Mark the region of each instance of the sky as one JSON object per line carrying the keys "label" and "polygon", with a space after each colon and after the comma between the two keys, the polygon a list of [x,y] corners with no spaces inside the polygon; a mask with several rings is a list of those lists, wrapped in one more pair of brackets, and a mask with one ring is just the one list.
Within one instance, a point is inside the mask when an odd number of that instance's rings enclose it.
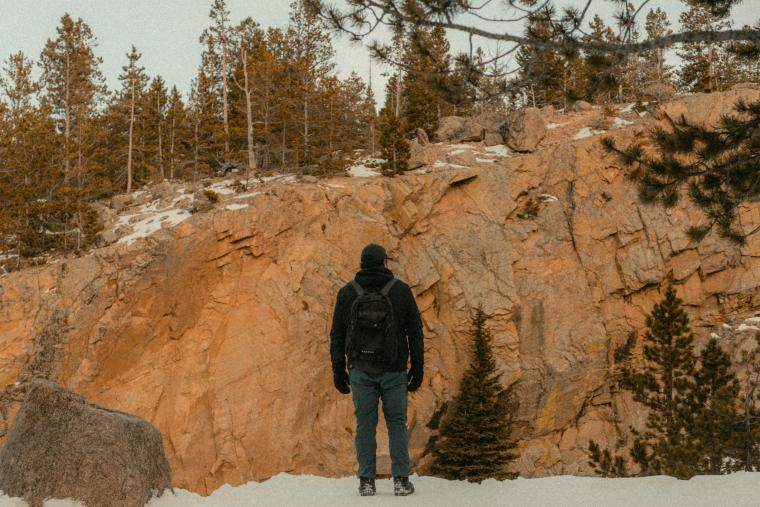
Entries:
{"label": "sky", "polygon": [[[54,38],[60,18],[66,11],[74,18],[80,17],[90,25],[98,42],[96,54],[103,58],[102,70],[110,88],[116,88],[117,77],[133,43],[143,55],[141,62],[150,76],[161,74],[169,85],[175,84],[185,95],[196,72],[202,50],[198,37],[209,24],[208,13],[212,0],[0,0],[0,58],[4,59],[10,54],[20,50],[36,60],[48,38]],[[227,0],[233,24],[249,16],[261,25],[283,27],[288,23],[289,0]],[[370,63],[367,50],[360,44],[350,42],[345,36],[337,35],[335,39],[336,57],[339,74],[345,77],[354,70],[366,80],[370,72]],[[760,17],[759,0],[744,0],[734,11],[734,18],[738,24],[753,23]],[[653,0],[649,5],[663,7],[675,25],[684,5],[678,0]],[[377,63],[373,63],[373,86],[376,97],[382,97],[385,80],[382,74],[389,69]],[[613,7],[609,0],[594,0],[590,12],[597,12],[609,18]],[[467,38],[460,34],[449,34],[453,49],[462,50],[467,46]],[[559,0],[560,5],[578,5],[580,0]],[[517,23],[511,28],[517,33],[522,29]]]}

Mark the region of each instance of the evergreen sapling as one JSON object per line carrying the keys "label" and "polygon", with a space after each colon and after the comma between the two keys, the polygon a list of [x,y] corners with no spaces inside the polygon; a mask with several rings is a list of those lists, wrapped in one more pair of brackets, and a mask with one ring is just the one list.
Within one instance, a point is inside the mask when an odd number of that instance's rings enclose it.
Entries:
{"label": "evergreen sapling", "polygon": [[433,448],[434,462],[431,470],[432,474],[451,480],[467,480],[476,483],[488,478],[504,479],[515,477],[506,470],[507,465],[517,457],[512,451],[517,445],[510,440],[512,424],[511,388],[504,388],[499,381],[500,373],[496,368],[491,347],[492,337],[486,325],[487,316],[479,306],[471,317],[472,361],[460,384],[460,391],[454,399],[451,408],[442,421],[440,437]]}

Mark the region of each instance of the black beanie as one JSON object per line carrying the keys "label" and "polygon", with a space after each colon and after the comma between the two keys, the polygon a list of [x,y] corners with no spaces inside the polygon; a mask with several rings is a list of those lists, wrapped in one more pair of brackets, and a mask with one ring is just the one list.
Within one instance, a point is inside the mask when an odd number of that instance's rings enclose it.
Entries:
{"label": "black beanie", "polygon": [[361,257],[361,268],[368,268],[383,265],[384,259],[391,259],[387,255],[385,249],[381,246],[377,244],[369,244],[362,250]]}

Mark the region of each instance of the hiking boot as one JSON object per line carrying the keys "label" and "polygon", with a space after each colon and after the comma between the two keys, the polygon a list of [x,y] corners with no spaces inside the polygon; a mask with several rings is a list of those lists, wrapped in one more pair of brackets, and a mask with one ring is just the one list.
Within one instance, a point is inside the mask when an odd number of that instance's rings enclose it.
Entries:
{"label": "hiking boot", "polygon": [[397,496],[404,496],[411,495],[414,491],[414,487],[412,483],[408,479],[408,477],[394,477],[394,494]]}
{"label": "hiking boot", "polygon": [[376,491],[375,482],[374,478],[360,477],[360,481],[359,492],[360,496],[373,496]]}

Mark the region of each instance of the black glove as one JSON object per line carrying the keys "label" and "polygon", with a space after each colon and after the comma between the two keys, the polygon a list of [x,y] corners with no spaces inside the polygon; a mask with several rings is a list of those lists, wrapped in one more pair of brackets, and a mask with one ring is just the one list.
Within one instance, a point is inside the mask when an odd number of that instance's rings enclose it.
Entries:
{"label": "black glove", "polygon": [[422,382],[423,376],[423,368],[421,367],[412,366],[408,373],[408,392],[415,392],[420,386]]}
{"label": "black glove", "polygon": [[349,385],[350,383],[348,373],[344,370],[337,370],[333,372],[334,384],[337,390],[343,394],[347,394],[350,393],[350,389]]}

